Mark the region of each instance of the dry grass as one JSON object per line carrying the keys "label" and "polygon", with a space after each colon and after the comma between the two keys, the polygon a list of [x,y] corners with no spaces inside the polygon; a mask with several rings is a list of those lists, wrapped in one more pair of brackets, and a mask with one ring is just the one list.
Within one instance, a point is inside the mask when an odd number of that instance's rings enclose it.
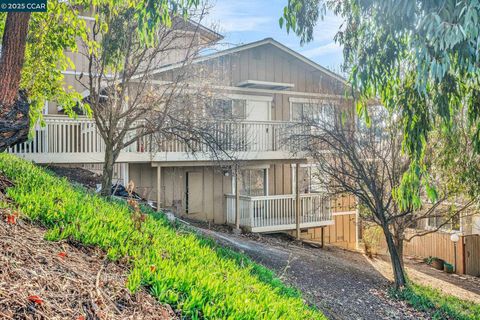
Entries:
{"label": "dry grass", "polygon": [[[100,250],[66,242],[49,242],[43,239],[45,230],[27,223],[16,217],[16,212],[10,209],[2,209],[0,215],[0,319],[151,319],[167,319],[178,318],[170,307],[161,305],[151,296],[142,290],[133,295],[126,289],[127,268],[119,263],[109,262]],[[0,189],[9,182],[0,178]]]}

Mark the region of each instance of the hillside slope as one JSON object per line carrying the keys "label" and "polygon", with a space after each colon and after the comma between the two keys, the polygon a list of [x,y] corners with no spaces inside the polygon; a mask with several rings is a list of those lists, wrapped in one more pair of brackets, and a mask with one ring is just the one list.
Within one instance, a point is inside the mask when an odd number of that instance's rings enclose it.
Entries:
{"label": "hillside slope", "polygon": [[188,231],[171,226],[162,215],[149,211],[135,212],[124,203],[106,200],[77,187],[72,187],[66,180],[55,177],[44,170],[10,155],[0,154],[0,171],[15,183],[6,191],[24,217],[40,223],[48,229],[45,235],[46,239],[58,241],[64,239],[98,247],[106,252],[109,259],[115,261],[120,260],[130,267],[126,286],[134,293],[144,287],[161,302],[171,305],[182,312],[182,317],[190,318],[273,319],[325,319],[321,313],[306,306],[298,291],[286,287],[267,269],[253,263],[247,258],[231,251],[216,247],[211,240],[204,239]]}
{"label": "hillside slope", "polygon": [[17,219],[7,219],[13,213],[8,210],[0,210],[0,292],[0,319],[37,319],[42,317],[49,319],[153,319],[176,319],[176,315],[170,307],[161,305],[151,296],[142,289],[133,295],[126,289],[127,269],[121,264],[108,261],[101,250],[86,247],[66,241],[52,242],[44,240],[45,230]]}

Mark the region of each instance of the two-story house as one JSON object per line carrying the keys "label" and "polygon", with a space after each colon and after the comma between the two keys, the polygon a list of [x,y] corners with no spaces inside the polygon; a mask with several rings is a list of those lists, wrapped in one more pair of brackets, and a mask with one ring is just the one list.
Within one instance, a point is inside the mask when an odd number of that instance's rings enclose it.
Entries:
{"label": "two-story house", "polygon": [[[171,139],[154,150],[144,148],[141,141],[121,152],[116,165],[115,178],[123,183],[133,181],[139,193],[162,209],[173,210],[177,215],[220,224],[238,224],[243,228],[253,232],[287,232],[294,234],[297,227],[301,230],[301,238],[316,239],[350,248],[355,248],[359,231],[354,203],[351,197],[331,199],[323,195],[316,182],[315,165],[310,163],[306,155],[284,137],[306,113],[322,117],[331,117],[336,111],[353,109],[353,100],[346,98],[346,84],[343,78],[274,40],[269,38],[195,58],[193,64],[202,66],[204,70],[217,70],[220,77],[213,85],[214,93],[209,107],[230,117],[211,119],[222,125],[224,135],[236,141],[233,158],[218,159],[201,150],[192,155],[179,140]],[[95,122],[85,117],[71,119],[63,115],[60,107],[51,101],[45,108],[45,127],[38,127],[32,141],[12,148],[8,151],[36,163],[76,166],[99,170],[103,161],[103,142],[95,127]],[[153,83],[164,81],[182,64],[182,53],[178,52],[158,62]],[[77,69],[66,72],[67,83],[79,89],[75,76],[85,71],[85,62],[71,53]],[[198,41],[222,38],[218,34],[202,26]],[[238,148],[238,132],[244,137],[242,148]],[[229,144],[223,145],[228,153]]]}

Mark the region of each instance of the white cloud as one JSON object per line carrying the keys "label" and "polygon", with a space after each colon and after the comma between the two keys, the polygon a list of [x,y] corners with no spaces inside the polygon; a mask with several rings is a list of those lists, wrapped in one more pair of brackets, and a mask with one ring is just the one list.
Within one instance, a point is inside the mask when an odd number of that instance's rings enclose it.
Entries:
{"label": "white cloud", "polygon": [[329,40],[333,40],[336,34],[339,30],[343,21],[341,17],[335,16],[333,13],[329,12],[324,18],[323,20],[319,20],[314,30],[313,37],[314,35],[314,41],[323,42]]}
{"label": "white cloud", "polygon": [[310,58],[314,58],[318,57],[335,53],[341,54],[342,52],[342,47],[338,44],[334,42],[328,42],[330,43],[323,44],[311,49],[308,49],[301,52],[301,54],[305,55],[305,56]]}
{"label": "white cloud", "polygon": [[275,21],[272,16],[264,14],[265,12],[262,1],[249,0],[239,1],[238,0],[230,1],[221,0],[214,5],[208,17],[211,23],[219,27],[219,32],[242,32],[255,31],[261,28],[272,25]]}
{"label": "white cloud", "polygon": [[256,16],[258,17],[239,17],[233,18],[231,17],[225,20],[218,22],[220,29],[225,32],[235,32],[254,31],[261,27],[264,24],[273,22],[271,21],[273,20],[269,17]]}

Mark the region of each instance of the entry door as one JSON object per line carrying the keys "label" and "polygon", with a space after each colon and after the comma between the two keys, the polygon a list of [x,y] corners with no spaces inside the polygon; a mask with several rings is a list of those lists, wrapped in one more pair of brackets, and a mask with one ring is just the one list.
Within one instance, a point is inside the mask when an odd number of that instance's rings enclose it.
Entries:
{"label": "entry door", "polygon": [[268,121],[269,119],[269,114],[270,102],[268,101],[262,101],[248,100],[247,102],[246,119],[249,121]]}
{"label": "entry door", "polygon": [[203,206],[203,176],[202,172],[187,172],[186,177],[186,205],[187,203],[186,212],[189,213],[197,213],[202,212]]}
{"label": "entry door", "polygon": [[[260,123],[256,124],[252,124],[248,134],[249,138],[250,137],[248,142],[250,146],[250,150],[256,151],[260,151],[271,150],[273,142],[271,138],[273,129],[270,124],[266,123]],[[262,101],[248,100],[246,108],[246,121],[252,121],[256,122],[269,121],[270,119],[270,101]]]}

